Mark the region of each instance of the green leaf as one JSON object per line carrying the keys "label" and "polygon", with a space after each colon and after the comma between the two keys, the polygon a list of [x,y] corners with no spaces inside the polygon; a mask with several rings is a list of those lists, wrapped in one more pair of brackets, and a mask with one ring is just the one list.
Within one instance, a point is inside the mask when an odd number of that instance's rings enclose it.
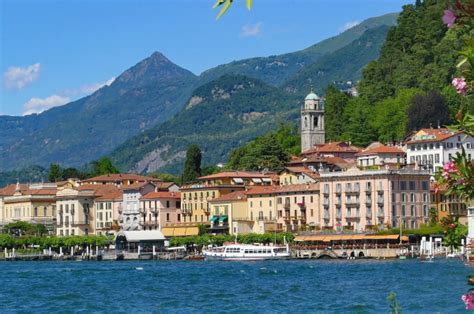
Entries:
{"label": "green leaf", "polygon": [[223,4],[226,0],[218,0],[213,6],[212,8],[214,9]]}
{"label": "green leaf", "polygon": [[232,3],[232,0],[226,0],[225,4],[224,5],[219,13],[216,18],[217,19],[218,19],[228,10]]}
{"label": "green leaf", "polygon": [[459,62],[459,63],[455,66],[459,68],[460,67],[465,63],[467,62],[468,58],[467,57],[465,58]]}

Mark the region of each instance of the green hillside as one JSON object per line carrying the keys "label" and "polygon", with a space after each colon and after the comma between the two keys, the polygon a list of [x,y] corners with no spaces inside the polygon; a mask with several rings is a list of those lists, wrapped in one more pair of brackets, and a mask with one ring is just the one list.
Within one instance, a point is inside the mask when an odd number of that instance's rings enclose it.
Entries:
{"label": "green hillside", "polygon": [[225,162],[231,150],[258,136],[276,128],[280,122],[297,119],[299,112],[298,99],[274,87],[268,85],[258,80],[242,76],[224,76],[216,80],[212,81],[197,89],[188,102],[187,108],[168,121],[139,135],[120,146],[112,155],[114,162],[122,169],[132,170],[140,172],[150,172],[159,169],[176,173],[181,167],[186,148],[189,144],[197,144],[203,152],[203,160],[207,163]]}
{"label": "green hillside", "polygon": [[350,44],[364,34],[366,30],[377,28],[381,26],[395,26],[398,13],[392,13],[376,17],[370,18],[338,35],[322,41],[305,49],[295,52],[274,56],[253,58],[236,61],[230,63],[217,66],[204,72],[200,75],[200,79],[205,82],[215,79],[226,74],[238,74],[259,79],[271,85],[278,86],[283,84],[292,76],[309,65],[315,62],[325,55],[330,54]]}

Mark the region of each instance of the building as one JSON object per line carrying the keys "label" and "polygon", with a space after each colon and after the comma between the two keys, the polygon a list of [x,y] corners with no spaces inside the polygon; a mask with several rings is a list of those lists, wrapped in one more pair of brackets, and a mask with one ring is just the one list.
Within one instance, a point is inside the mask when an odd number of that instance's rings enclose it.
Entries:
{"label": "building", "polygon": [[119,187],[131,185],[137,183],[141,183],[150,182],[154,183],[158,182],[162,182],[162,180],[156,178],[129,173],[125,173],[121,174],[110,174],[102,175],[94,177],[80,181],[80,184],[110,184]]}
{"label": "building", "polygon": [[418,165],[424,169],[434,172],[438,167],[442,167],[445,163],[452,159],[457,153],[461,153],[463,147],[470,161],[474,158],[474,138],[466,136],[463,132],[454,132],[445,128],[424,128],[412,134],[406,142],[407,150],[407,163]]}
{"label": "building", "polygon": [[179,192],[150,192],[140,198],[140,217],[141,215],[140,224],[142,230],[161,230],[165,225],[176,224],[181,222],[181,196]]}
{"label": "building", "polygon": [[54,232],[56,213],[56,202],[55,198],[57,187],[56,183],[38,183],[26,185],[21,185],[17,182],[14,191],[11,185],[2,190],[2,194],[1,201],[3,208],[2,213],[2,223],[5,224],[21,221],[36,224],[43,224],[52,232]]}
{"label": "building", "polygon": [[309,150],[305,151],[301,154],[304,157],[308,157],[314,155],[322,157],[338,157],[343,159],[347,162],[351,163],[355,163],[356,159],[356,154],[360,152],[362,149],[353,145],[349,142],[340,141],[338,142],[333,142],[322,144],[317,144]]}
{"label": "building", "polygon": [[[56,197],[56,205],[57,209],[56,218],[57,225],[56,234],[60,236],[80,235],[99,234],[115,234],[116,230],[113,230],[114,211],[114,207],[119,211],[120,202],[119,198],[120,190],[114,185],[84,184],[80,185],[74,182],[68,182],[57,189]],[[113,193],[117,198],[113,202],[110,200]]]}
{"label": "building", "polygon": [[306,151],[314,147],[314,145],[325,144],[324,110],[324,104],[322,99],[312,91],[307,95],[305,99],[304,104],[301,110],[301,148],[302,152]]}
{"label": "building", "polygon": [[442,188],[435,189],[434,185],[431,185],[430,194],[431,192],[431,205],[430,209],[432,208],[436,211],[432,214],[435,214],[438,221],[446,217],[451,216],[459,218],[459,222],[463,224],[467,224],[467,201],[458,196],[454,194],[448,195],[446,189]]}
{"label": "building", "polygon": [[211,216],[211,208],[210,201],[232,192],[245,190],[247,186],[266,185],[272,185],[272,176],[254,172],[232,171],[227,171],[215,174],[198,178],[198,182],[181,187],[181,211],[183,215],[183,223],[189,223],[200,224],[202,223],[209,224]]}
{"label": "building", "polygon": [[353,164],[348,162],[340,157],[332,157],[322,156],[317,153],[312,154],[300,154],[303,156],[293,156],[289,162],[287,163],[287,167],[302,167],[307,168],[314,172],[333,171],[344,171],[352,167]]}
{"label": "building", "polygon": [[117,187],[114,188],[108,188],[99,190],[96,194],[94,200],[94,201],[96,232],[97,235],[106,235],[111,236],[116,235],[120,228],[119,218],[122,212],[123,206],[123,194],[121,190]]}
{"label": "building", "polygon": [[2,227],[5,223],[4,224],[5,219],[4,202],[4,198],[9,196],[13,196],[13,195],[18,188],[23,193],[28,189],[27,185],[18,183],[16,184],[11,184],[6,186],[2,188],[0,188],[0,227]]}
{"label": "building", "polygon": [[140,211],[140,199],[145,195],[151,192],[156,191],[156,187],[154,184],[147,182],[136,182],[122,187],[123,195],[123,199],[122,214],[120,218],[120,222],[123,230],[129,231],[136,230],[142,230],[143,228],[141,222],[141,218],[142,214]]}
{"label": "building", "polygon": [[322,212],[322,229],[348,230],[360,232],[376,228],[381,229],[398,226],[402,224],[404,228],[418,228],[421,223],[428,223],[430,199],[429,195],[430,177],[426,171],[419,171],[407,169],[397,170],[384,170],[362,171],[354,167],[348,171],[339,173],[321,173],[320,183],[321,191],[320,205]]}
{"label": "building", "polygon": [[406,154],[401,148],[394,146],[386,146],[381,144],[374,146],[369,146],[367,149],[363,150],[355,155],[357,159],[357,166],[363,168],[368,168],[372,167],[379,168],[387,166],[390,167],[399,167],[405,164],[405,160]]}
{"label": "building", "polygon": [[246,224],[238,224],[243,218],[244,222],[247,216],[247,196],[245,191],[239,190],[223,195],[220,197],[210,201],[212,217],[211,215],[209,231],[216,234],[220,233],[243,234],[251,232],[251,227]]}
{"label": "building", "polygon": [[287,167],[279,173],[279,179],[280,185],[302,184],[311,183],[315,183],[319,181],[319,173],[311,168],[307,167],[303,167]]}

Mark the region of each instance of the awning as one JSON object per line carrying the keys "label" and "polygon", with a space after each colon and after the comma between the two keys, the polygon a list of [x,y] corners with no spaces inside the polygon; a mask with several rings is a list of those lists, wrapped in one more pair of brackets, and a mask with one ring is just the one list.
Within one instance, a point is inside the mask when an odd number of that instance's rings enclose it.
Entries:
{"label": "awning", "polygon": [[148,230],[146,231],[121,231],[117,234],[117,238],[120,237],[125,237],[127,242],[153,241],[161,241],[166,239],[162,232],[161,232],[157,230]]}
{"label": "awning", "polygon": [[182,226],[184,227],[163,227],[162,230],[163,234],[167,237],[192,236],[194,236],[199,234],[199,228],[197,227],[186,227]]}
{"label": "awning", "polygon": [[270,178],[262,178],[263,182],[266,182],[271,183],[272,181],[272,179]]}
{"label": "awning", "polygon": [[236,183],[244,183],[243,179],[241,178],[233,178],[232,180]]}
{"label": "awning", "polygon": [[218,216],[213,216],[210,218],[210,222],[214,222],[213,223],[217,221],[219,218]]}
{"label": "awning", "polygon": [[261,183],[262,181],[262,179],[258,178],[252,178],[252,181],[256,183]]}
{"label": "awning", "polygon": [[227,220],[228,220],[228,216],[227,215],[223,215],[219,218],[219,222],[223,222]]}

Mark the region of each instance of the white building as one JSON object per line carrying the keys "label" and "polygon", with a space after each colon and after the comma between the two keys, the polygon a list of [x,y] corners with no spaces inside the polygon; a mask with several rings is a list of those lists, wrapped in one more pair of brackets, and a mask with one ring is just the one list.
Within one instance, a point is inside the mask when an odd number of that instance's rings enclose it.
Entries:
{"label": "white building", "polygon": [[379,145],[374,147],[370,147],[356,154],[357,160],[357,166],[362,167],[384,166],[391,165],[405,165],[405,156],[406,154],[400,147],[392,146]]}
{"label": "white building", "polygon": [[156,187],[153,183],[144,182],[142,183],[136,183],[123,187],[123,211],[120,220],[123,229],[128,231],[133,230],[142,230],[142,227],[140,223],[140,198],[148,193],[156,191]]}
{"label": "white building", "polygon": [[441,167],[455,156],[457,152],[461,153],[463,146],[469,159],[474,158],[474,138],[466,136],[463,132],[453,132],[445,128],[439,128],[435,129],[431,128],[426,129],[422,129],[413,134],[406,143],[407,147],[407,163],[412,164],[416,164],[424,168],[433,172],[439,167]]}

